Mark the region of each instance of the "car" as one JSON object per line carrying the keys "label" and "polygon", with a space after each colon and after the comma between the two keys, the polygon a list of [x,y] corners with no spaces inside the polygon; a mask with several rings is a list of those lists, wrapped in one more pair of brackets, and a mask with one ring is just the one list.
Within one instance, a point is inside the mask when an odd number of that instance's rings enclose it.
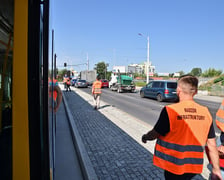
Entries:
{"label": "car", "polygon": [[144,87],[140,89],[140,95],[142,98],[146,97],[154,99],[158,99],[156,100],[160,102],[165,101],[174,101],[174,102],[178,101],[178,97],[176,91],[177,85],[177,81],[173,80],[151,80],[153,81],[149,81],[149,83]]}
{"label": "car", "polygon": [[88,82],[88,86],[92,86],[92,85],[94,81],[88,81],[87,84]]}
{"label": "car", "polygon": [[81,87],[86,88],[88,87],[88,84],[86,80],[78,79],[75,84],[76,89],[77,88]]}
{"label": "car", "polygon": [[75,84],[77,80],[78,79],[72,79],[71,82],[71,86],[75,86]]}
{"label": "car", "polygon": [[101,79],[100,81],[102,82],[102,87],[101,85],[102,88],[106,87],[109,88],[109,81],[105,79]]}

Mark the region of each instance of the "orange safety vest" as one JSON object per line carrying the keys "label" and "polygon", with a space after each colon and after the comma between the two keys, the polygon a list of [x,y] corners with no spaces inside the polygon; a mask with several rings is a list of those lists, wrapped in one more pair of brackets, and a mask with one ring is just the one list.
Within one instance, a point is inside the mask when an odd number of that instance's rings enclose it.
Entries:
{"label": "orange safety vest", "polygon": [[216,124],[219,129],[223,132],[224,132],[224,98],[216,114]]}
{"label": "orange safety vest", "polygon": [[101,94],[102,93],[101,89],[102,85],[102,82],[98,81],[95,81],[92,86],[93,90],[93,94]]}
{"label": "orange safety vest", "polygon": [[[58,81],[56,79],[53,79],[53,82],[52,81],[51,79],[49,79],[49,86],[55,86],[58,85]],[[55,102],[57,98],[57,91],[54,90],[53,92],[53,98]],[[49,91],[49,97],[51,97],[51,92]],[[52,84],[52,83],[54,83]]]}
{"label": "orange safety vest", "polygon": [[70,79],[68,78],[66,82],[67,85],[70,85]]}
{"label": "orange safety vest", "polygon": [[63,80],[64,84],[65,82],[66,84],[68,77],[64,77]]}
{"label": "orange safety vest", "polygon": [[155,148],[155,152],[153,158],[153,164],[172,173],[180,175],[186,173],[192,173],[201,174],[203,167],[203,155],[204,147],[206,143],[210,127],[212,123],[212,118],[207,108],[198,104],[193,101],[183,101],[178,103],[166,106],[170,124],[170,131],[167,135],[158,137]]}

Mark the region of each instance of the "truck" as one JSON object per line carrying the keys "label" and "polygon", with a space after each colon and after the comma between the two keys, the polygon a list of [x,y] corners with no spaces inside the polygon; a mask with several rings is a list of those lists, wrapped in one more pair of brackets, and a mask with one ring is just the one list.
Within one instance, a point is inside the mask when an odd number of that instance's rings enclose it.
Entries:
{"label": "truck", "polygon": [[136,89],[134,82],[133,83],[133,78],[127,75],[121,74],[118,70],[118,73],[112,73],[111,75],[111,79],[109,83],[109,88],[113,91],[117,91],[118,93],[125,92],[135,92],[135,87]]}
{"label": "truck", "polygon": [[88,83],[88,85],[92,85],[92,84],[96,79],[97,74],[96,70],[91,70],[87,71],[81,71],[80,73],[80,77],[79,78],[83,80],[86,80]]}

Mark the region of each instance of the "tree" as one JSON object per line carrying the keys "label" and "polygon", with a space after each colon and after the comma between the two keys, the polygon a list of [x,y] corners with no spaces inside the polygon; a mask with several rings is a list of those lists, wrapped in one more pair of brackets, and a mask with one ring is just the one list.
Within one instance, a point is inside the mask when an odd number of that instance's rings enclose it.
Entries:
{"label": "tree", "polygon": [[169,77],[174,77],[174,73],[169,73]]}
{"label": "tree", "polygon": [[102,62],[97,63],[95,68],[94,68],[97,72],[99,78],[102,79],[106,79],[107,73],[106,74],[107,70],[107,66],[106,63],[102,61]]}
{"label": "tree", "polygon": [[204,71],[202,74],[203,77],[213,77],[220,76],[222,74],[222,70],[216,70],[213,68],[209,68],[209,69]]}
{"label": "tree", "polygon": [[202,69],[200,68],[193,68],[190,73],[191,75],[196,76],[201,76],[202,72]]}
{"label": "tree", "polygon": [[58,74],[57,72],[59,78],[62,79],[63,79],[63,77],[66,73],[67,75],[67,69],[61,69],[63,70],[58,70]]}
{"label": "tree", "polygon": [[185,74],[184,71],[180,70],[182,71],[176,72],[180,74],[180,76],[184,75]]}

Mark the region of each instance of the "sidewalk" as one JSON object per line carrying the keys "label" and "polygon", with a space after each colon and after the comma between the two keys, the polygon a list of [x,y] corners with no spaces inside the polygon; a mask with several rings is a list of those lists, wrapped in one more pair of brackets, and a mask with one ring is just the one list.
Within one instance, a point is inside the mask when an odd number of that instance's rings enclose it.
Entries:
{"label": "sidewalk", "polygon": [[[74,125],[73,130],[80,137],[76,140],[78,149],[81,143],[80,155],[83,159],[84,167],[87,179],[133,179],[137,180],[142,179],[163,179],[163,171],[152,164],[152,159],[155,141],[144,144],[141,141],[142,134],[148,132],[152,127],[149,125],[106,103],[101,101],[101,108],[97,111],[93,110],[92,105],[93,101],[92,96],[76,88],[72,88],[73,92],[65,92],[63,93],[67,108],[67,112],[70,120]],[[205,158],[205,167],[202,176],[198,176],[194,179],[208,179],[209,172],[206,166],[208,165],[207,158]]]}
{"label": "sidewalk", "polygon": [[72,180],[75,176],[75,180],[82,180],[84,179],[76,150],[74,147],[72,138],[70,128],[65,110],[64,102],[63,104],[62,102],[57,113],[56,135],[55,160],[55,180]]}

